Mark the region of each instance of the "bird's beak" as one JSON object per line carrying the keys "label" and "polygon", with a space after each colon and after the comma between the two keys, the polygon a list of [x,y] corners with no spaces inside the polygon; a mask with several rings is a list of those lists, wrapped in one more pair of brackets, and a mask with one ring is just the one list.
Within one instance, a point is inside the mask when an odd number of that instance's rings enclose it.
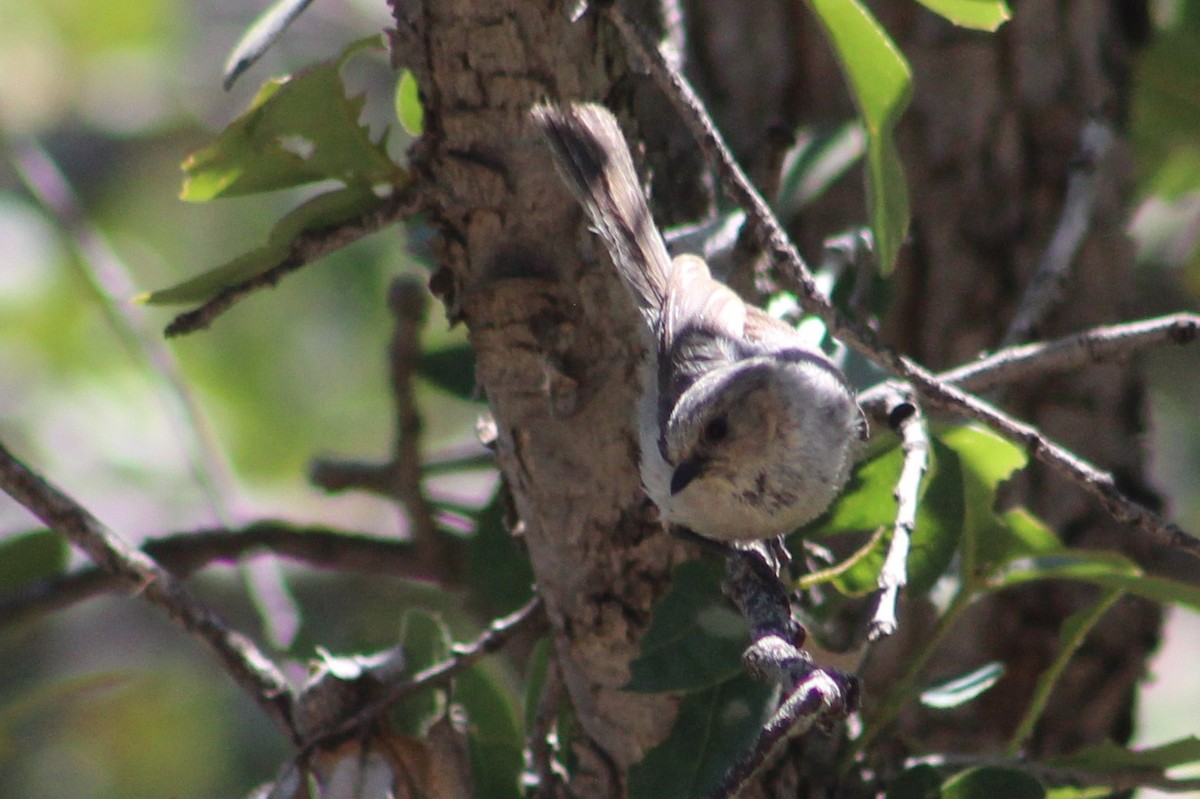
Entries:
{"label": "bird's beak", "polygon": [[707,465],[707,458],[693,457],[682,462],[673,472],[670,487],[671,495],[676,495],[702,474]]}

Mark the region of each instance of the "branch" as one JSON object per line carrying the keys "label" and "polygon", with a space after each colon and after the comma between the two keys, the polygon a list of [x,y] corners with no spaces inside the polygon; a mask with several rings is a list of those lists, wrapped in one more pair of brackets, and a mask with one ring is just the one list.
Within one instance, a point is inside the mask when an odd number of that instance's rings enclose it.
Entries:
{"label": "branch", "polygon": [[161,609],[177,624],[207,647],[225,669],[290,739],[296,738],[291,718],[291,696],[285,678],[249,638],[233,630],[214,612],[193,598],[179,581],[146,554],[128,545],[81,506],[25,466],[0,442],[0,487],[53,530],[63,535],[100,567],[120,580],[126,588]]}
{"label": "branch", "polygon": [[[142,546],[142,551],[179,579],[185,579],[196,571],[216,562],[231,562],[266,551],[317,568],[363,573],[381,573],[403,579],[433,581],[435,576],[414,561],[412,543],[315,527],[295,527],[284,522],[261,521],[237,530],[217,529],[180,533],[147,542]],[[97,568],[86,569],[30,583],[0,598],[0,629],[13,626],[103,593],[120,590],[124,587],[120,577]]]}
{"label": "branch", "polygon": [[897,627],[897,605],[900,591],[907,582],[907,558],[916,521],[920,484],[928,468],[929,444],[928,430],[918,406],[907,396],[907,392],[896,392],[890,404],[891,408],[888,414],[889,425],[901,436],[901,448],[904,456],[902,470],[894,490],[897,508],[892,538],[878,580],[879,592],[876,609],[869,628],[868,639],[873,641],[893,634]]}
{"label": "branch", "polygon": [[394,280],[389,293],[389,306],[395,318],[394,332],[389,351],[391,387],[396,407],[396,423],[392,459],[384,464],[364,463],[351,461],[317,460],[312,464],[310,480],[328,491],[363,489],[394,498],[404,505],[418,559],[436,574],[450,580],[457,572],[459,563],[453,540],[438,531],[434,507],[425,492],[422,479],[421,435],[423,424],[416,402],[413,384],[420,355],[420,333],[426,319],[429,293],[416,278],[402,277]]}
{"label": "branch", "polygon": [[246,296],[260,289],[276,285],[283,277],[332,252],[345,247],[397,221],[414,215],[420,208],[419,194],[410,186],[391,195],[381,207],[332,227],[303,231],[291,241],[286,255],[277,265],[239,283],[224,288],[215,296],[196,308],[176,316],[165,329],[165,336],[172,337],[206,329],[216,318]]}
{"label": "branch", "polygon": [[781,272],[781,284],[794,292],[804,309],[822,319],[833,336],[846,343],[877,366],[908,383],[933,406],[974,419],[1024,446],[1030,455],[1096,497],[1108,513],[1119,522],[1130,525],[1162,547],[1178,548],[1200,558],[1200,540],[1161,518],[1157,513],[1120,492],[1111,474],[1102,471],[1041,434],[1031,426],[1015,420],[984,401],[942,381],[919,364],[881,344],[874,332],[843,315],[820,291],[813,276],[771,210],[740,169],[690,85],[663,58],[626,19],[616,5],[610,4],[601,9],[636,56],[649,67],[651,75],[676,106],[708,157],[715,160],[717,172],[727,193],[745,210],[759,233],[764,248]]}
{"label": "branch", "polygon": [[324,743],[356,731],[368,725],[394,704],[430,686],[443,684],[467,667],[477,662],[486,655],[499,650],[517,633],[536,622],[544,623],[543,605],[540,596],[535,594],[524,606],[510,615],[493,620],[487,629],[471,644],[452,646],[452,657],[428,667],[405,679],[385,688],[381,695],[364,705],[353,714],[330,729],[316,732],[303,742],[301,757]]}
{"label": "branch", "polygon": [[1000,345],[1007,346],[1026,340],[1060,300],[1063,286],[1068,276],[1073,262],[1086,236],[1096,201],[1096,170],[1116,138],[1107,124],[1098,120],[1091,120],[1085,124],[1080,134],[1079,151],[1069,166],[1066,194],[1058,223],[1050,241],[1039,262]]}

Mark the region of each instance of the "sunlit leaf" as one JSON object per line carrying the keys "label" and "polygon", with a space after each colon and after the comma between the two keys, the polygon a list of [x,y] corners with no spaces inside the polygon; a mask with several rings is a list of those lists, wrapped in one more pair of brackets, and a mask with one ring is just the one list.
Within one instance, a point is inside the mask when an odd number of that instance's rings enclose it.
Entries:
{"label": "sunlit leaf", "polygon": [[1046,790],[1037,779],[1025,772],[1008,768],[988,766],[968,770],[952,777],[943,784],[941,792],[942,799],[1043,799]]}
{"label": "sunlit leaf", "polygon": [[66,541],[60,534],[47,530],[41,530],[8,538],[0,542],[0,589],[11,589],[31,581],[43,579],[63,573],[67,566],[69,551]]}
{"label": "sunlit leaf", "polygon": [[790,216],[818,198],[851,167],[862,158],[865,151],[865,135],[862,125],[856,122],[848,122],[828,131],[801,130],[796,144],[785,157],[778,195],[777,207],[782,218]]}
{"label": "sunlit leaf", "polygon": [[707,690],[687,696],[681,704],[672,731],[665,741],[650,751],[642,762],[630,768],[628,794],[631,799],[689,799],[706,795],[742,751],[754,741],[764,717],[774,689],[743,674]]}
{"label": "sunlit leaf", "polygon": [[519,785],[523,753],[523,743],[520,715],[512,693],[490,672],[486,663],[466,668],[455,680],[454,700],[466,708],[468,739],[475,795],[498,799],[519,799],[521,793]]}
{"label": "sunlit leaf", "polygon": [[1012,16],[1005,0],[918,0],[922,5],[961,27],[987,31],[995,31]]}
{"label": "sunlit leaf", "polygon": [[273,45],[292,22],[305,10],[312,0],[278,0],[263,12],[246,31],[230,53],[223,70],[223,86],[227,91],[242,73],[251,67]]}
{"label": "sunlit leaf", "polygon": [[630,666],[631,678],[624,690],[642,692],[693,691],[709,688],[742,672],[741,654],[749,643],[749,633],[743,620],[726,604],[720,589],[722,570],[718,564],[706,560],[686,562],[675,570],[670,591],[655,606],[650,626],[642,637],[640,653]]}
{"label": "sunlit leaf", "polygon": [[419,96],[419,88],[416,79],[411,70],[404,69],[401,73],[400,78],[397,84],[395,101],[397,117],[405,131],[414,136],[419,136],[423,133],[424,123],[424,109]]}
{"label": "sunlit leaf", "polygon": [[1003,675],[1005,670],[1003,664],[993,661],[973,671],[931,687],[921,693],[920,700],[925,706],[940,709],[949,709],[967,703],[992,687]]}
{"label": "sunlit leaf", "polygon": [[1143,769],[1161,772],[1174,768],[1200,762],[1200,737],[1190,736],[1160,745],[1139,750],[1130,749],[1109,741],[1073,753],[1048,759],[1046,763],[1052,766],[1083,770],[1099,773],[1138,771]]}
{"label": "sunlit leaf", "polygon": [[809,536],[820,537],[842,533],[868,531],[881,526],[891,525],[895,521],[896,502],[893,492],[902,467],[903,455],[897,442],[892,445],[860,462],[854,471],[846,488],[826,514],[819,519],[813,527],[805,532]]}
{"label": "sunlit leaf", "polygon": [[191,155],[182,165],[187,176],[180,196],[186,201],[201,201],[284,188],[332,178],[347,184],[400,183],[404,174],[379,144],[371,140],[367,129],[359,120],[365,99],[361,96],[348,97],[340,73],[344,62],[355,53],[379,45],[378,37],[355,43],[337,58],[287,77],[268,81],[252,102],[250,109],[219,133],[211,145]]}
{"label": "sunlit leaf", "polygon": [[867,183],[868,211],[874,236],[880,269],[886,274],[891,270],[908,229],[909,203],[903,168],[893,138],[894,127],[911,99],[912,85],[911,69],[888,35],[870,13],[856,0],[809,0],[831,41],[847,79],[865,125],[867,134]]}
{"label": "sunlit leaf", "polygon": [[204,302],[224,289],[251,279],[280,265],[289,254],[292,241],[303,233],[336,227],[376,210],[387,201],[368,188],[361,186],[349,186],[316,196],[289,212],[274,225],[264,245],[234,258],[222,265],[176,285],[136,297],[137,301],[152,304],[172,304]]}

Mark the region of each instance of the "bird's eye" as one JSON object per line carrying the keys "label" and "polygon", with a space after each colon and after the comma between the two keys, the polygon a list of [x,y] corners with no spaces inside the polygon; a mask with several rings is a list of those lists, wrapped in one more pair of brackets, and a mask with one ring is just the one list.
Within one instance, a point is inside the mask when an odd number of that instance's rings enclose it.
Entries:
{"label": "bird's eye", "polygon": [[703,433],[704,440],[709,443],[716,443],[725,439],[729,432],[728,418],[723,415],[717,417],[708,423],[705,427]]}

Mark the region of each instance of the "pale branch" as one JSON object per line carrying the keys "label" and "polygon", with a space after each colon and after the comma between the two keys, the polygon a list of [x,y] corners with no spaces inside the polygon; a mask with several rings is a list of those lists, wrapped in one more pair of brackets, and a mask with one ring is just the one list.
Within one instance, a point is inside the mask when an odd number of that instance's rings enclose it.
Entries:
{"label": "pale branch", "polygon": [[349,245],[398,221],[414,216],[421,208],[420,193],[410,186],[394,193],[378,208],[336,225],[302,232],[290,242],[287,252],[278,264],[254,276],[225,288],[199,306],[175,317],[165,329],[165,336],[172,337],[205,329],[220,315],[246,296],[260,289],[276,285],[283,277],[324,256]]}
{"label": "pale branch", "polygon": [[868,638],[873,641],[893,634],[897,628],[897,606],[900,592],[907,581],[907,561],[916,520],[921,482],[928,468],[930,442],[928,430],[919,407],[906,391],[896,391],[891,399],[887,416],[890,426],[900,436],[903,455],[903,466],[894,490],[897,508],[892,538],[878,580],[878,593],[876,609],[869,627]]}
{"label": "pale branch", "polygon": [[761,236],[763,246],[781,273],[781,285],[795,293],[801,305],[824,322],[833,336],[851,347],[880,368],[910,385],[934,407],[974,419],[1024,446],[1030,455],[1099,499],[1106,511],[1119,522],[1131,526],[1161,546],[1180,549],[1200,558],[1200,541],[1117,489],[1113,476],[1100,470],[1031,427],[1008,416],[986,402],[943,381],[921,365],[883,345],[873,331],[845,316],[821,293],[812,274],[767,204],[741,170],[690,85],[637,30],[613,3],[597,9],[612,22],[635,57],[647,65],[652,76],[676,106],[686,124],[696,136],[705,155],[716,161],[716,170],[726,192],[745,210]]}
{"label": "pale branch", "polygon": [[[180,580],[214,563],[230,563],[266,552],[316,568],[357,573],[385,574],[401,579],[433,581],[435,577],[413,557],[413,545],[409,542],[314,527],[297,527],[281,521],[260,521],[236,530],[220,528],[180,533],[148,541],[141,550]],[[121,590],[125,585],[117,575],[92,567],[26,584],[0,597],[0,629],[16,625],[104,593]]]}
{"label": "pale branch", "polygon": [[396,419],[392,459],[385,464],[368,464],[359,462],[322,459],[314,462],[310,472],[310,480],[328,491],[362,489],[394,498],[402,504],[406,513],[418,560],[443,578],[453,578],[458,560],[453,549],[454,541],[437,530],[436,509],[423,489],[421,435],[423,424],[415,398],[414,383],[420,355],[420,334],[427,316],[428,292],[416,278],[402,277],[394,280],[389,293],[389,306],[396,320],[389,350],[390,385],[395,403]]}
{"label": "pale branch", "polygon": [[1087,234],[1097,197],[1096,172],[1115,139],[1115,135],[1107,124],[1099,120],[1091,120],[1085,124],[1080,134],[1079,151],[1068,167],[1067,189],[1058,223],[1026,289],[1001,343],[1002,347],[1016,344],[1028,339],[1060,300],[1063,286],[1069,275],[1072,264]]}
{"label": "pale branch", "polygon": [[470,644],[452,646],[450,657],[384,687],[378,695],[340,722],[324,730],[317,731],[302,742],[302,756],[327,743],[362,729],[374,721],[389,708],[400,701],[430,687],[444,684],[464,669],[474,664],[487,655],[499,650],[520,631],[545,621],[541,596],[536,594],[524,606],[507,616],[494,619],[483,633]]}
{"label": "pale branch", "polygon": [[1195,341],[1200,333],[1200,314],[1180,313],[1123,324],[1101,327],[1053,340],[1006,348],[973,362],[939,374],[938,379],[976,393],[981,393],[1023,380],[1031,380],[1096,364],[1125,359],[1139,352],[1166,344],[1185,345]]}
{"label": "pale branch", "polygon": [[249,638],[232,629],[213,611],[192,597],[180,581],[145,553],[129,545],[79,504],[24,465],[0,442],[0,487],[50,528],[62,535],[83,552],[98,566],[118,578],[130,592],[140,596],[166,613],[169,618],[208,648],[222,666],[291,740],[296,740],[291,716],[291,693],[283,675]]}

